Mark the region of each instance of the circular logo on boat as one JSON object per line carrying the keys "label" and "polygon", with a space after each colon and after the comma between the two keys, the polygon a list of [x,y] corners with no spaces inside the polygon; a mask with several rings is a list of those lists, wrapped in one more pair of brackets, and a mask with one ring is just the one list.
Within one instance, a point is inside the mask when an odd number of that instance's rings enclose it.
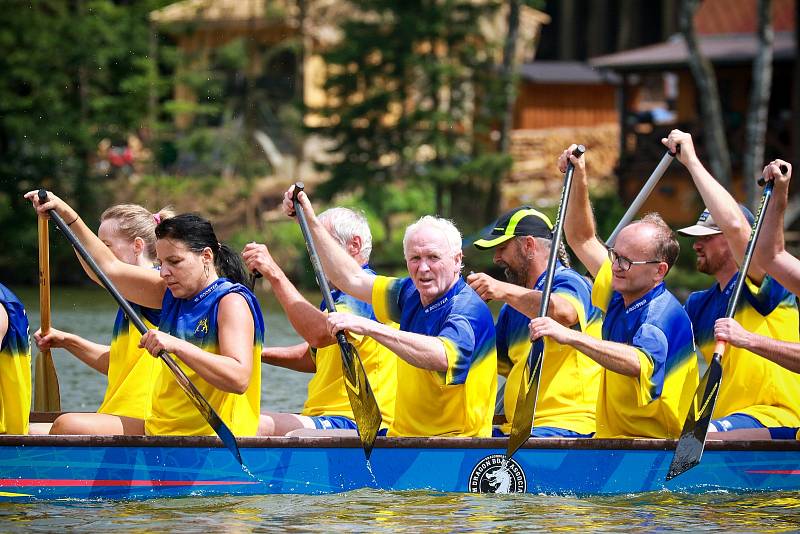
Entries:
{"label": "circular logo on boat", "polygon": [[507,460],[504,454],[493,454],[482,459],[471,472],[469,480],[469,491],[473,493],[525,493],[527,485],[525,474],[522,468],[513,458]]}

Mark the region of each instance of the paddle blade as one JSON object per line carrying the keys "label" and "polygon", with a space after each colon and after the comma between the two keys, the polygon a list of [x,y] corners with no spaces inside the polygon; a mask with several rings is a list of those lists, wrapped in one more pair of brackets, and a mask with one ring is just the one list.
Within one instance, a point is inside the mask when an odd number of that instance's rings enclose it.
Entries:
{"label": "paddle blade", "polygon": [[45,412],[61,412],[59,384],[53,359],[49,350],[37,353],[34,365],[34,410]]}
{"label": "paddle blade", "polygon": [[530,437],[533,425],[538,395],[539,384],[543,359],[543,340],[537,340],[532,347],[532,351],[535,358],[531,372],[527,367],[523,373],[513,417],[511,430],[507,447],[506,458],[510,458]]}
{"label": "paddle blade", "polygon": [[352,344],[346,341],[343,345],[340,341],[340,348],[342,352],[342,365],[345,388],[347,392],[366,458],[369,459],[378,432],[382,421],[382,416],[375,397],[368,380],[361,360]]}
{"label": "paddle blade", "polygon": [[715,353],[707,370],[698,385],[694,399],[689,411],[668,472],[666,479],[670,480],[697,465],[700,461],[704,448],[706,437],[720,388],[722,376],[721,355]]}

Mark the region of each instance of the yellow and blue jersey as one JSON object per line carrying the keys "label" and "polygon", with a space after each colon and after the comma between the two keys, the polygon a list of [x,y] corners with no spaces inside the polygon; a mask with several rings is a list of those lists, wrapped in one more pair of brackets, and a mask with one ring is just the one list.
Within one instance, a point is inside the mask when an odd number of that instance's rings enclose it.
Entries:
{"label": "yellow and blue jersey", "polygon": [[638,377],[625,376],[603,368],[597,407],[597,438],[632,437],[671,438],[679,436],[698,383],[698,371],[691,323],[684,309],[662,282],[636,301],[626,306],[621,295],[612,289],[612,273],[610,260],[602,265],[594,283],[592,296],[593,304],[605,312],[602,327],[602,339],[629,345],[637,350],[641,369]]}
{"label": "yellow and blue jersey", "polygon": [[[253,317],[254,328],[252,372],[247,390],[242,394],[229,393],[212,386],[178,358],[173,358],[225,423],[236,436],[256,436],[260,412],[261,382],[261,353],[264,339],[265,327],[259,304],[254,294],[246,287],[220,277],[192,299],[177,299],[167,290],[163,300],[159,329],[176,337],[187,341],[207,352],[219,354],[218,319],[218,308],[220,300],[228,294],[237,293],[246,300]],[[186,394],[175,382],[175,377],[165,368],[160,374],[154,393],[151,412],[145,423],[146,433],[150,435],[214,435],[214,432]]]}
{"label": "yellow and blue jersey", "polygon": [[[722,418],[734,413],[741,413],[753,417],[766,427],[800,427],[800,376],[762,357],[744,349],[728,345],[722,360],[723,376],[713,418]],[[794,343],[800,341],[798,334],[798,308],[795,296],[767,275],[758,286],[747,278],[734,317],[745,329],[759,335]],[[692,293],[687,300],[685,308],[693,324],[698,347],[705,359],[710,362],[714,349],[714,324],[717,319],[725,316],[729,299],[739,273],[737,273],[722,291],[718,283],[706,290]]]}
{"label": "yellow and blue jersey", "polygon": [[[353,419],[353,413],[345,387],[343,376],[341,352],[338,343],[312,350],[317,370],[308,385],[308,395],[301,415],[307,416],[342,416]],[[358,353],[382,414],[382,425],[388,427],[393,420],[397,385],[397,356],[387,348],[370,337],[348,332],[348,338]],[[350,313],[377,321],[372,306],[334,288],[332,295],[337,311]],[[375,274],[368,266],[362,266],[365,271]],[[326,308],[323,301],[320,307],[324,312]]]}
{"label": "yellow and blue jersey", "polygon": [[[569,345],[561,345],[546,337],[544,343],[544,353],[535,418],[535,427],[545,426],[570,430],[578,434],[590,434],[595,432],[595,415],[600,378],[601,366]],[[502,428],[503,433],[509,433],[516,405],[519,389],[531,348],[528,326],[530,319],[506,303],[500,310],[496,326],[498,368],[510,367],[505,388],[504,408],[507,422]],[[554,275],[552,293],[568,301],[577,312],[578,322],[573,328],[599,337],[599,323],[594,323],[590,330],[589,319],[598,312],[591,303],[591,284],[583,277],[559,262]],[[542,272],[533,289],[541,291],[547,274]]]}
{"label": "yellow and blue jersey", "polygon": [[23,304],[8,288],[0,283],[0,303],[4,308],[8,317],[8,329],[0,344],[0,434],[27,434],[29,427],[29,417],[31,406],[31,349],[28,320]]}
{"label": "yellow and blue jersey", "polygon": [[397,394],[395,418],[388,431],[389,436],[478,436],[487,437],[491,435],[494,399],[497,385],[497,365],[494,322],[489,308],[461,278],[441,297],[427,306],[422,305],[419,293],[409,277],[401,279],[377,276],[373,286],[372,299],[376,317],[383,323],[398,322],[402,330],[439,338],[444,345],[449,367],[443,372],[421,369],[397,358]]}
{"label": "yellow and blue jersey", "polygon": [[[149,416],[153,390],[158,376],[164,364],[144,349],[138,347],[141,334],[120,308],[116,317],[110,347],[108,369],[108,384],[103,401],[97,413],[145,419]],[[157,329],[161,311],[130,303],[131,307],[143,320],[148,329]]]}

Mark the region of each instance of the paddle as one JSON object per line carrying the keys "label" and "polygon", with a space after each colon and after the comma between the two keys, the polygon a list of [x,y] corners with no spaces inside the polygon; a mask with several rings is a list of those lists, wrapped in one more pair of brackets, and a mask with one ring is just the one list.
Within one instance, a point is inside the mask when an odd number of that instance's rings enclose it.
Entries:
{"label": "paddle", "polygon": [[[34,411],[61,412],[59,382],[50,349],[46,349],[37,354],[34,364],[35,368]],[[44,216],[38,216],[39,274],[40,326],[42,335],[48,335],[50,328],[50,283],[49,260],[49,235],[48,221]],[[40,202],[46,201],[46,192],[43,188],[38,193]]]}
{"label": "paddle", "polygon": [[[666,152],[629,207],[609,237],[606,241],[607,246],[612,247],[620,231],[631,222],[651,193],[675,157],[674,153],[667,151]],[[680,148],[678,145],[678,152]]]}
{"label": "paddle", "polygon": [[[379,407],[369,383],[360,358],[355,348],[346,338],[344,331],[336,332],[336,338],[341,352],[343,375],[347,392],[366,458],[369,459],[382,419]],[[335,312],[336,308],[327,279],[325,275],[302,207],[298,200],[298,195],[304,188],[303,182],[296,182],[293,194],[293,205],[306,245],[319,287],[323,295],[326,308],[330,312]]]}
{"label": "paddle", "polygon": [[[728,344],[724,341],[717,339],[711,361],[697,388],[693,401],[686,418],[666,479],[670,480],[697,465],[701,459],[709,426],[721,385],[722,373],[721,359]],[[757,240],[760,233],[764,214],[771,198],[774,182],[770,181],[765,185],[758,212],[754,221],[740,270],[727,306],[725,317],[730,319],[734,316],[747,275]],[[782,165],[780,171],[785,174],[789,169]]]}
{"label": "paddle", "polygon": [[[525,371],[523,372],[505,458],[509,458],[530,438],[538,395],[540,378],[544,355],[544,339],[539,339],[532,344]],[[574,171],[574,164],[568,162],[548,259],[545,281],[542,292],[539,315],[543,318],[547,315],[559,248],[563,237],[563,225],[567,209]],[[578,145],[572,154],[578,157],[582,156],[586,150],[583,145]]]}
{"label": "paddle", "polygon": [[[163,350],[157,355],[172,373],[181,388],[187,395],[206,421],[241,465],[244,465],[234,436],[228,427],[183,371],[170,356],[167,351]],[[141,334],[145,334],[149,330],[142,320],[134,311],[129,303],[120,293],[108,277],[100,268],[86,249],[55,210],[49,210],[50,217],[112,296]],[[40,192],[40,203],[43,197]]]}

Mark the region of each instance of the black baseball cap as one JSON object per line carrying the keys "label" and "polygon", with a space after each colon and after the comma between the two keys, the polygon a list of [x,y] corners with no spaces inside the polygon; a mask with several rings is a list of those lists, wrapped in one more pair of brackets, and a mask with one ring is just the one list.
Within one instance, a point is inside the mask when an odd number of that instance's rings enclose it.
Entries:
{"label": "black baseball cap", "polygon": [[547,216],[529,206],[522,206],[506,213],[498,219],[492,231],[481,239],[474,242],[474,246],[481,250],[489,249],[501,244],[517,236],[530,236],[551,239],[553,225]]}

